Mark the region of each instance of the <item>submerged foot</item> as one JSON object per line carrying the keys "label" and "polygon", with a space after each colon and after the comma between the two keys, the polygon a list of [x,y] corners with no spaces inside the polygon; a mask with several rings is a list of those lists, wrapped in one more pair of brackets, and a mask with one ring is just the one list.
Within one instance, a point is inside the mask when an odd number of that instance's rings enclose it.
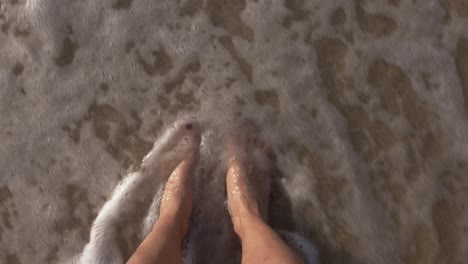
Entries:
{"label": "submerged foot", "polygon": [[199,156],[200,136],[200,131],[191,124],[187,124],[185,127],[185,134],[180,144],[186,144],[184,148],[185,149],[184,158],[178,165],[167,180],[161,202],[160,211],[160,217],[167,217],[173,219],[180,228],[182,237],[188,232],[188,230],[192,208],[192,180],[193,172]]}
{"label": "submerged foot", "polygon": [[251,137],[247,134],[230,134],[225,137],[226,152],[228,160],[228,169],[226,179],[228,206],[230,214],[233,220],[234,228],[238,229],[240,219],[245,216],[250,216],[259,217],[266,221],[268,216],[268,206],[271,184],[271,176],[269,172],[269,161],[267,157],[268,151],[264,145],[255,137]]}

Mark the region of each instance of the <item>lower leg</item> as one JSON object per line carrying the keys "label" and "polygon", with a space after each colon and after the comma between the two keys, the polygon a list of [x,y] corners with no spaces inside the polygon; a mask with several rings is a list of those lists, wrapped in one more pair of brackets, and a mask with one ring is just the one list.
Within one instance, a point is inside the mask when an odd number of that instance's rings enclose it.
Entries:
{"label": "lower leg", "polygon": [[187,235],[192,207],[192,172],[197,161],[200,141],[200,136],[197,131],[187,131],[185,139],[185,144],[189,144],[187,149],[186,158],[177,167],[167,180],[160,206],[159,217],[152,230],[135,252],[127,263],[135,264],[158,263],[182,263],[181,249],[183,238]]}
{"label": "lower leg", "polygon": [[301,263],[303,262],[284,242],[274,231],[271,227],[267,225],[263,219],[259,216],[251,213],[245,213],[242,217],[238,217],[235,223],[236,223],[234,227],[236,232],[240,238],[242,245],[242,263]]}
{"label": "lower leg", "polygon": [[158,220],[153,229],[138,248],[127,263],[132,264],[143,264],[166,263],[182,263],[181,251],[182,241],[185,235],[182,230],[182,229],[177,223],[175,216],[161,216]]}
{"label": "lower leg", "polygon": [[230,212],[235,232],[240,238],[242,245],[242,263],[304,263],[293,250],[287,246],[284,242],[265,221],[267,217],[268,199],[270,192],[270,177],[268,171],[260,168],[261,161],[255,159],[255,153],[259,154],[258,144],[254,140],[250,142],[244,136],[234,141],[230,137],[227,142],[227,151],[230,161],[226,179],[229,212]]}

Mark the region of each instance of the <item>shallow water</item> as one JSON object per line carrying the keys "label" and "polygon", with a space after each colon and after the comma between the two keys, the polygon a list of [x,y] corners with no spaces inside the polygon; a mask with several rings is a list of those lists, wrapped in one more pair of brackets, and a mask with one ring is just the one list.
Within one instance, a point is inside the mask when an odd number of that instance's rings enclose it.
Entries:
{"label": "shallow water", "polygon": [[[0,246],[0,260],[9,263],[61,263],[82,252],[89,240],[92,223],[120,181],[139,166],[143,157],[173,122],[188,115],[195,116],[204,128],[204,171],[199,171],[198,205],[211,204],[212,210],[195,210],[195,216],[212,225],[200,225],[199,245],[218,248],[198,256],[198,262],[223,258],[215,253],[239,250],[235,240],[220,240],[233,235],[223,207],[224,199],[220,130],[249,120],[276,152],[275,186],[270,221],[276,228],[297,232],[317,243],[323,263],[461,263],[468,258],[467,222],[468,124],[468,6],[464,0],[291,1],[197,0],[166,1],[98,0],[79,1],[57,0],[8,0],[0,3]],[[119,255],[128,256],[141,238],[142,222],[147,210],[136,208],[130,213],[140,216],[118,223],[122,228],[121,238],[115,238]]]}

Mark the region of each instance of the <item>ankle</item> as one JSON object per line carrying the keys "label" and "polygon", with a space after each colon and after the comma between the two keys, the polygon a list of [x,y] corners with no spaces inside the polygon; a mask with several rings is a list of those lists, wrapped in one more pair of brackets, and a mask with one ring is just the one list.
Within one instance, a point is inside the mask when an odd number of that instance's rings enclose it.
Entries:
{"label": "ankle", "polygon": [[185,237],[188,232],[189,225],[189,221],[185,219],[183,219],[177,214],[166,213],[166,214],[160,216],[157,221],[154,227],[152,228],[154,229],[158,227],[169,230],[175,237],[181,240]]}
{"label": "ankle", "polygon": [[249,233],[249,229],[257,223],[260,222],[264,222],[264,220],[261,215],[258,209],[259,208],[242,208],[244,209],[240,210],[235,214],[231,216],[232,221],[235,233],[242,239],[246,233]]}

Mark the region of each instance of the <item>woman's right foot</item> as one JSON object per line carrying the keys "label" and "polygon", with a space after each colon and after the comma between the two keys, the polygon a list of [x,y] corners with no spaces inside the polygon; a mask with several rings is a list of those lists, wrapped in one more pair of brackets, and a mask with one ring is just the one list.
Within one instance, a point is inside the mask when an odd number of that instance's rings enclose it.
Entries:
{"label": "woman's right foot", "polygon": [[228,169],[226,178],[227,196],[229,212],[233,221],[234,227],[236,233],[242,232],[242,219],[245,217],[252,217],[259,218],[265,221],[267,220],[269,196],[270,195],[271,177],[269,173],[269,165],[268,152],[262,143],[260,143],[255,137],[250,137],[246,134],[230,134],[225,137],[226,154],[228,161]]}

